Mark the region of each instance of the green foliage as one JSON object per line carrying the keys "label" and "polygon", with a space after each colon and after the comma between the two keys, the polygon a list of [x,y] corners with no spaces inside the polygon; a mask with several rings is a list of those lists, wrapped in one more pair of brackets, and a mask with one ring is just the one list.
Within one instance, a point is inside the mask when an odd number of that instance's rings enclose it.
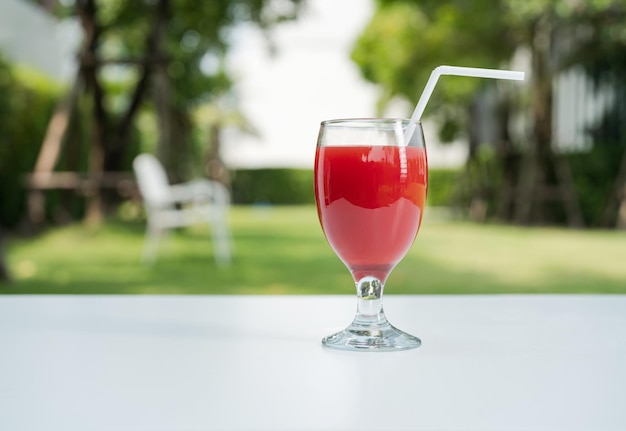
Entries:
{"label": "green foliage", "polygon": [[33,169],[50,118],[61,92],[60,86],[32,71],[22,68],[11,67],[0,59],[0,129],[0,226],[13,227],[20,221],[25,206],[24,175]]}
{"label": "green foliage", "polygon": [[[236,0],[214,1],[174,0],[135,1],[117,0],[97,0],[98,15],[96,20],[102,25],[103,31],[99,46],[99,56],[110,58],[159,60],[149,62],[147,68],[139,67],[140,72],[151,71],[153,90],[159,95],[149,107],[155,110],[161,118],[169,117],[166,127],[158,128],[157,151],[170,177],[178,182],[189,179],[188,173],[203,171],[206,157],[214,157],[219,151],[207,151],[207,141],[201,141],[197,128],[204,126],[224,126],[220,124],[199,125],[193,114],[200,106],[211,104],[229,112],[237,110],[236,99],[226,97],[234,81],[225,68],[226,53],[233,41],[230,32],[235,25],[245,22],[257,26],[265,32],[278,23],[296,18],[303,0],[289,0],[278,3],[268,0]],[[125,92],[118,93],[118,107],[129,106],[134,83],[131,78]],[[128,66],[118,67],[117,72],[122,71],[131,76]],[[110,74],[118,79],[124,73]]]}
{"label": "green foliage", "polygon": [[623,154],[624,148],[617,145],[596,145],[588,152],[569,154],[567,158],[572,170],[575,174],[574,181],[576,192],[579,199],[585,223],[590,226],[601,224],[605,207],[611,196],[614,185],[614,180],[617,175]]}
{"label": "green foliage", "polygon": [[[476,157],[462,170],[430,170],[429,177],[428,203],[432,206],[444,206],[467,212],[474,198],[479,197],[487,204],[487,218],[499,217],[496,211],[501,198],[503,175],[502,166],[492,151],[479,151]],[[605,207],[611,195],[624,150],[622,146],[614,144],[595,145],[590,151],[578,152],[562,155],[574,174],[574,190],[578,198],[585,225],[591,227],[598,227],[602,225]],[[558,206],[553,209],[552,217],[565,218]]]}
{"label": "green foliage", "polygon": [[428,174],[428,191],[427,202],[429,206],[440,207],[450,207],[455,205],[455,194],[458,192],[457,187],[460,179],[462,175],[462,171],[455,169],[434,169],[430,168]]}
{"label": "green foliage", "polygon": [[[595,18],[599,15],[605,15],[609,13],[617,14],[621,12],[626,4],[625,0],[588,0],[584,1],[558,0],[501,0],[504,6],[505,15],[503,17],[506,21],[508,25],[515,27],[518,31],[529,28],[537,24],[538,20],[545,19],[559,20],[561,22],[579,22]],[[527,33],[524,37],[530,36]]]}
{"label": "green foliage", "polygon": [[[437,1],[399,0],[379,0],[375,14],[353,47],[352,58],[359,67],[364,78],[380,85],[382,90],[381,109],[395,96],[404,97],[414,104],[421,93],[433,68],[445,64],[493,68],[510,59],[514,49],[513,38],[502,19],[502,3],[489,0],[468,1],[464,0]],[[446,77],[438,83],[437,89],[429,103],[429,112],[437,112],[443,120],[459,116],[457,110],[465,104],[483,82],[477,80]]]}
{"label": "green foliage", "polygon": [[[623,18],[626,12],[626,0],[571,1],[567,0],[378,0],[375,13],[353,47],[352,56],[365,79],[380,85],[382,92],[380,102],[381,111],[394,96],[403,97],[414,104],[421,93],[432,70],[437,66],[448,64],[475,67],[499,68],[508,62],[519,46],[533,47],[539,23],[547,21],[555,39],[570,39],[585,48],[585,59],[596,56],[598,61],[624,62],[623,48],[626,44],[626,34],[623,30]],[[446,76],[438,83],[425,114],[435,113],[440,122],[449,126],[451,122],[464,123],[464,108],[480,85],[495,85],[481,80],[451,77]],[[574,60],[581,62],[577,47],[576,51],[562,49],[555,58],[554,71],[570,66]],[[565,33],[556,33],[557,29],[572,30]],[[599,45],[618,49],[598,49]]]}
{"label": "green foliage", "polygon": [[[606,131],[589,130],[594,140],[594,150],[589,154],[571,157],[576,185],[587,223],[596,223],[609,197],[609,184],[614,181],[617,163],[622,157],[626,135],[624,115],[626,64],[626,32],[623,27],[626,16],[626,0],[597,0],[581,1],[559,0],[378,0],[375,13],[353,48],[352,57],[366,79],[379,85],[381,89],[381,111],[393,97],[401,97],[415,103],[434,68],[446,64],[494,68],[504,67],[520,47],[531,55],[531,91],[516,95],[500,92],[498,101],[516,117],[521,109],[527,109],[526,116],[534,125],[525,132],[513,132],[500,138],[511,145],[491,160],[471,160],[458,186],[457,201],[463,206],[477,197],[495,207],[497,198],[502,209],[515,200],[508,196],[499,196],[502,190],[501,184],[505,179],[511,190],[518,190],[525,185],[515,184],[520,175],[510,174],[507,164],[518,155],[513,153],[529,142],[540,147],[550,146],[550,118],[541,112],[552,110],[550,86],[553,79],[562,71],[575,66],[583,68],[595,83],[611,89],[615,100],[614,112],[605,113],[613,125],[601,118],[596,129],[610,129],[617,147],[612,149],[604,148],[607,144]],[[440,127],[439,136],[442,141],[449,141],[476,125],[468,122],[467,107],[481,85],[495,85],[494,81],[459,78],[447,76],[440,80],[424,115],[433,113]],[[534,178],[555,182],[546,159],[534,166],[539,172]],[[562,209],[551,203],[545,203],[546,208],[533,212],[546,214],[545,220],[557,219]],[[514,130],[507,124],[502,124],[500,130]]]}
{"label": "green foliage", "polygon": [[248,1],[244,0],[214,1],[170,0],[164,9],[160,1],[139,1],[109,0],[98,2],[102,26],[105,30],[103,47],[108,56],[127,58],[140,57],[146,54],[147,36],[153,31],[156,15],[162,12],[168,16],[166,39],[164,43],[164,49],[169,61],[167,72],[174,86],[174,106],[189,108],[212,99],[228,90],[233,83],[223,66],[224,56],[230,44],[229,29],[235,24],[241,22],[254,22],[264,30],[284,20],[295,19],[303,0],[289,0],[278,7],[265,0]]}
{"label": "green foliage", "polygon": [[313,171],[305,169],[291,169],[287,168],[269,169],[240,170],[236,171],[232,182],[232,193],[234,204],[268,204],[277,205],[314,203]]}
{"label": "green foliage", "polygon": [[[174,177],[182,170],[193,172],[185,162],[203,160],[202,155],[193,152],[207,143],[198,143],[191,114],[198,105],[219,100],[230,88],[232,81],[224,67],[224,58],[231,41],[229,30],[238,23],[249,22],[266,31],[275,24],[295,18],[303,0],[288,0],[280,3],[264,0],[197,1],[193,0],[157,0],[141,1],[107,0],[56,2],[29,0],[42,6],[61,19],[83,14],[78,20],[89,28],[92,17],[98,39],[92,44],[96,50],[88,56],[79,56],[79,60],[99,60],[97,75],[103,90],[103,112],[92,116],[91,101],[84,98],[79,102],[79,120],[73,124],[64,144],[65,153],[57,163],[57,169],[84,170],[89,146],[94,142],[91,125],[102,124],[104,171],[130,170],[131,161],[140,149],[140,138],[158,140],[157,132],[148,137],[138,137],[139,126],[132,124],[133,114],[139,110],[155,112],[153,104],[148,103],[150,91],[149,86],[155,79],[142,80],[142,76],[166,78],[158,111],[169,117],[168,132],[152,127],[165,135],[162,142],[171,142],[171,148],[158,148],[177,165],[185,165],[171,170]],[[23,174],[31,171],[44,136],[46,126],[62,90],[44,78],[15,72],[3,63],[0,67],[0,175],[0,225],[15,226],[24,213]],[[55,211],[59,192],[47,193],[50,212]],[[115,205],[115,196],[104,192],[105,204]],[[154,71],[164,64],[168,66],[161,76]],[[86,28],[86,36],[90,35],[92,29]],[[94,86],[86,86],[87,94]],[[88,61],[82,65],[94,66]],[[150,112],[142,118],[150,118]]]}

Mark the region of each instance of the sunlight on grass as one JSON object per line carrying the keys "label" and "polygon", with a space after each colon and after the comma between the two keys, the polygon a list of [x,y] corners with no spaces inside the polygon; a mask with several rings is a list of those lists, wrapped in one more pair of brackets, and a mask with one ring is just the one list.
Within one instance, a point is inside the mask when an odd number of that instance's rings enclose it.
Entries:
{"label": "sunlight on grass", "polygon": [[[476,286],[479,291],[490,291],[498,285],[502,291],[529,292],[626,292],[626,267],[623,263],[626,256],[626,236],[625,232],[605,231],[580,231],[551,228],[523,228],[493,225],[477,225],[465,223],[441,223],[434,221],[423,229],[408,257],[430,261],[449,272],[467,275],[468,290]],[[424,247],[420,248],[420,241],[424,242]],[[484,287],[480,287],[479,283],[484,283]],[[458,288],[463,289],[462,282]]]}
{"label": "sunlight on grass", "polygon": [[[233,207],[230,218],[235,244],[235,258],[230,266],[222,268],[215,266],[209,229],[201,226],[175,232],[161,246],[157,263],[153,266],[143,266],[140,260],[145,226],[141,222],[129,223],[111,221],[100,229],[92,230],[79,224],[50,231],[35,239],[10,241],[8,260],[15,282],[0,289],[4,293],[78,293],[278,294],[339,293],[352,295],[354,287],[347,270],[334,254],[323,237],[314,207]],[[493,225],[478,225],[441,219],[434,217],[425,220],[418,238],[407,256],[394,270],[387,283],[386,293],[626,293],[626,233],[613,231],[578,231],[549,228],[523,228]]]}

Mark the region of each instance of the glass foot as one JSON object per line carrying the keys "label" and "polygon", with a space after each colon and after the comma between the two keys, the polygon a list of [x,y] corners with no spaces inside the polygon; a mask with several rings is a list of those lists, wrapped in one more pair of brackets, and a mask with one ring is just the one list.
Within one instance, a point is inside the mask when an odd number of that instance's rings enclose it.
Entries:
{"label": "glass foot", "polygon": [[322,339],[322,344],[327,347],[335,349],[358,351],[397,351],[418,348],[421,344],[421,340],[394,327],[387,322],[374,324],[364,324],[360,323],[355,320],[349,327],[342,331]]}

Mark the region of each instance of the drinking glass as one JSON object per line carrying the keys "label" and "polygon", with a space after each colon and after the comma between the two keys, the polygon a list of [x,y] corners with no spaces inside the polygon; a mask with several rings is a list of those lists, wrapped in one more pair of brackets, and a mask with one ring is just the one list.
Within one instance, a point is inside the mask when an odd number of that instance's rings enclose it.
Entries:
{"label": "drinking glass", "polygon": [[350,271],[356,285],[357,307],[353,322],[343,331],[326,337],[321,341],[325,346],[345,350],[391,351],[411,349],[421,346],[421,340],[394,327],[388,321],[383,310],[383,289],[390,272],[405,255],[415,240],[423,215],[427,190],[427,157],[421,124],[401,119],[340,119],[321,122],[317,144],[314,171],[315,195],[319,220],[329,245]]}

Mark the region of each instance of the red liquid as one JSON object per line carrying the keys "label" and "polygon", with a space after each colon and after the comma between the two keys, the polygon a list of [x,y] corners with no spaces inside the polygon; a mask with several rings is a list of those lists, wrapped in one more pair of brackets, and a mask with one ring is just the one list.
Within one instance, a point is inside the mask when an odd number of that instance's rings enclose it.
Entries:
{"label": "red liquid", "polygon": [[424,148],[387,146],[330,146],[317,148],[315,168],[315,192],[319,218],[328,242],[358,280],[365,276],[373,276],[384,282],[391,270],[404,256],[414,241],[421,222],[427,192],[427,164],[426,153]]}

